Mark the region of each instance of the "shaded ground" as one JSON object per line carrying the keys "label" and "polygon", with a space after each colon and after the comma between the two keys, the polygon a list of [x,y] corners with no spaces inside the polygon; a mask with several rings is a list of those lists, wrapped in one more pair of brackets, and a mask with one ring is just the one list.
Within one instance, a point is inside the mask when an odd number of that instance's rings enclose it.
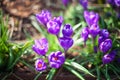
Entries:
{"label": "shaded ground", "polygon": [[28,37],[32,36],[32,37],[36,36],[34,37],[38,36],[37,37],[41,35],[36,31],[38,30],[34,29],[31,23],[31,20],[28,18],[32,15],[36,15],[35,14],[40,12],[43,9],[47,9],[55,11],[59,11],[64,9],[61,8],[61,1],[59,0],[58,1],[54,0],[2,0],[0,6],[1,4],[2,11],[4,12],[4,16],[9,15],[9,31],[11,32],[10,37],[11,35],[11,40],[24,40]]}

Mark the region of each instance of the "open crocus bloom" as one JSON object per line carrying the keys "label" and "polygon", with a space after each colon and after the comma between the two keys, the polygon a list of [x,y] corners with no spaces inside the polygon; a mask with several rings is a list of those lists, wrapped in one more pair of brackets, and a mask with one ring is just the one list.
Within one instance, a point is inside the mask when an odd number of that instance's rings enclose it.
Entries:
{"label": "open crocus bloom", "polygon": [[37,54],[42,55],[44,56],[48,50],[48,42],[46,38],[41,38],[43,39],[35,40],[35,43],[32,47],[32,48]]}
{"label": "open crocus bloom", "polygon": [[65,56],[61,53],[63,52],[58,51],[56,52],[52,52],[48,57],[49,62],[51,67],[54,68],[59,68],[63,63],[64,65],[65,60]]}
{"label": "open crocus bloom", "polygon": [[47,67],[45,62],[41,59],[37,59],[35,63],[35,67],[37,71],[42,71],[46,69],[46,67]]}
{"label": "open crocus bloom", "polygon": [[39,22],[45,26],[46,26],[47,22],[51,19],[52,16],[50,12],[46,10],[42,10],[42,12],[38,14],[36,14],[36,18],[38,22]]}

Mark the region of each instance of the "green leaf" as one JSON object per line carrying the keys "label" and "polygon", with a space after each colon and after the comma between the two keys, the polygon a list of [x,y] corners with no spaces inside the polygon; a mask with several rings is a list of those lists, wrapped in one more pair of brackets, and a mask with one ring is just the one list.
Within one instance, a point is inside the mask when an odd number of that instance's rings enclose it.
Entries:
{"label": "green leaf", "polygon": [[32,44],[33,40],[26,42],[21,48],[24,52],[25,50],[26,49],[32,45],[33,43]]}
{"label": "green leaf", "polygon": [[7,66],[8,70],[9,68],[14,61],[14,56],[12,50],[13,49],[9,49],[10,53],[9,51],[9,57]]}
{"label": "green leaf", "polygon": [[38,80],[39,77],[42,73],[43,72],[39,72],[34,79],[34,80]]}
{"label": "green leaf", "polygon": [[52,68],[48,74],[46,78],[48,80],[54,80],[52,79],[56,71],[56,69]]}
{"label": "green leaf", "polygon": [[100,78],[100,70],[98,66],[96,66],[97,78],[98,80],[102,80]]}
{"label": "green leaf", "polygon": [[68,66],[64,65],[65,68],[67,69],[79,78],[79,79],[84,80],[85,80],[77,71],[72,68]]}
{"label": "green leaf", "polygon": [[77,29],[83,24],[79,23],[74,26],[73,27],[73,31],[77,30]]}
{"label": "green leaf", "polygon": [[94,77],[94,75],[92,74],[85,68],[81,65],[75,62],[71,61],[66,61],[65,64],[75,68],[81,71],[82,72],[83,72],[90,75]]}

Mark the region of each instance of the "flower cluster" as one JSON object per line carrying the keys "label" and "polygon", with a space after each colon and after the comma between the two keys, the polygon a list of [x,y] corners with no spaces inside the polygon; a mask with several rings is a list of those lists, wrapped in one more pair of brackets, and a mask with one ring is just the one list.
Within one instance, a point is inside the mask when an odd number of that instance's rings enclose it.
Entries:
{"label": "flower cluster", "polygon": [[100,51],[104,53],[104,55],[102,59],[103,64],[107,64],[114,60],[115,54],[116,56],[116,51],[114,50],[109,53],[108,54],[109,51],[112,47],[112,41],[113,40],[109,39],[109,33],[106,29],[102,29],[100,32],[98,40],[99,46]]}
{"label": "flower cluster", "polygon": [[65,24],[63,29],[62,30],[63,37],[60,37],[59,39],[60,45],[64,48],[65,52],[73,45],[73,39],[71,37],[73,33],[73,30],[71,25],[69,24]]}
{"label": "flower cluster", "polygon": [[93,39],[93,40],[97,37],[95,36],[99,36],[98,39],[98,46],[96,47],[96,45],[94,45],[94,52],[97,52],[98,49],[97,48],[98,47],[101,52],[104,53],[103,60],[102,58],[103,64],[106,64],[114,60],[114,58],[116,54],[116,52],[115,51],[111,51],[109,54],[109,52],[112,47],[112,41],[109,37],[109,33],[107,29],[101,29],[103,30],[100,29],[98,24],[99,16],[97,13],[92,12],[84,11],[84,17],[88,25],[88,27],[85,27],[82,31],[81,36],[83,39],[85,44],[87,40],[89,35],[91,35]]}
{"label": "flower cluster", "polygon": [[[62,32],[63,36],[61,37],[59,37],[60,30],[63,22],[63,17],[61,16],[57,17],[53,17],[52,19],[52,16],[50,12],[45,10],[41,10],[43,11],[39,14],[36,14],[36,18],[40,24],[43,24],[47,30],[48,32],[49,33],[55,35],[58,39],[59,42],[61,46],[64,50],[64,55],[61,51],[51,52],[47,57],[46,54],[48,51],[49,46],[48,41],[46,38],[44,38],[37,40],[33,41],[36,43],[32,46],[33,51],[35,51],[38,55],[46,57],[45,58],[45,59],[47,58],[49,62],[50,67],[55,68],[59,68],[63,63],[64,65],[65,59],[65,52],[67,52],[67,51],[73,44],[73,39],[71,37],[73,33],[73,30],[71,25],[69,24],[65,24],[62,30]],[[47,65],[48,63],[44,62],[44,59],[37,59],[35,63],[35,66],[36,70],[41,71],[46,69],[47,67]]]}
{"label": "flower cluster", "polygon": [[[55,68],[59,68],[65,61],[65,57],[61,51],[56,51],[58,52],[51,52],[49,56],[48,57],[49,62],[50,66],[50,67]],[[43,56],[47,57],[46,56],[47,51],[48,53],[48,42],[46,38],[41,38],[43,39],[35,40],[35,43],[32,47],[33,51],[35,51],[38,55]],[[35,63],[35,66],[36,70],[41,71],[46,69],[47,67],[47,63],[44,62],[43,59],[37,59]]]}
{"label": "flower cluster", "polygon": [[92,12],[84,11],[84,17],[88,25],[88,27],[87,27],[82,30],[81,37],[83,38],[84,42],[86,42],[88,38],[89,33],[94,39],[99,33],[100,31],[100,29],[98,24],[99,16],[97,13]]}

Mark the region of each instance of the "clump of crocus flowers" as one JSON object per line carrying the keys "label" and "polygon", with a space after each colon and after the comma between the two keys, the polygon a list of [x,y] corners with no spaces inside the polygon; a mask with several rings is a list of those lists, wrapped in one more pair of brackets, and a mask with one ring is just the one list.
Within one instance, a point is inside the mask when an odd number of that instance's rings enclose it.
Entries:
{"label": "clump of crocus flowers", "polygon": [[[88,41],[89,35],[90,35],[93,41],[93,46],[94,44],[93,48],[95,53],[99,52],[98,51],[102,52],[104,56],[103,55],[102,60],[103,64],[107,64],[113,61],[115,57],[116,53],[116,51],[114,50],[111,51],[112,45],[112,41],[109,37],[110,34],[109,33],[107,29],[100,29],[98,22],[99,21],[99,17],[98,13],[93,12],[91,11],[92,12],[86,11],[84,11],[84,15],[85,21],[86,21],[88,26],[84,28],[83,29],[81,33],[81,38],[82,36],[85,46],[86,44],[87,39]],[[96,38],[99,40],[97,40],[98,42],[97,46],[94,42]],[[98,36],[98,39],[97,37]]]}
{"label": "clump of crocus flowers", "polygon": [[[50,66],[52,68],[56,68],[56,69],[61,67],[64,64],[65,60],[65,55],[69,48],[73,45],[73,41],[72,37],[73,31],[72,26],[69,24],[65,24],[62,30],[62,32],[63,36],[61,37],[59,37],[60,30],[63,22],[63,17],[61,16],[56,17],[52,17],[51,13],[50,12],[46,10],[42,10],[41,13],[37,14],[36,13],[36,17],[37,21],[45,27],[46,30],[47,28],[48,33],[49,33],[56,36],[61,46],[64,50],[64,52],[57,50],[59,51],[54,51],[49,54],[48,56],[46,55],[49,49],[49,42],[46,38],[42,38],[34,41],[34,45],[32,47],[33,51],[37,53],[40,56],[45,56],[42,58],[37,59],[35,63],[35,67],[37,71],[41,71],[46,70],[46,68]],[[45,62],[46,58],[48,61],[49,62]]]}

